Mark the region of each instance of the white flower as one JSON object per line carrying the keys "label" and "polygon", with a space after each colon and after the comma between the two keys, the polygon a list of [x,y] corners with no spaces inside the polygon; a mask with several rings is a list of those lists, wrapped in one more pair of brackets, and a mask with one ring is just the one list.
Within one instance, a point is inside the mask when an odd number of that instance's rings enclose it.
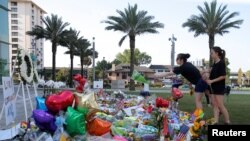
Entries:
{"label": "white flower", "polygon": [[[21,50],[21,56],[22,62],[20,66],[20,74],[25,81],[29,83],[31,83],[33,79],[34,74],[33,71],[33,67],[32,60],[29,53],[23,50]],[[28,58],[28,60],[31,65],[30,64],[31,68],[28,68],[27,63],[25,60],[25,56],[29,57]],[[28,77],[28,69],[30,69],[30,74]]]}

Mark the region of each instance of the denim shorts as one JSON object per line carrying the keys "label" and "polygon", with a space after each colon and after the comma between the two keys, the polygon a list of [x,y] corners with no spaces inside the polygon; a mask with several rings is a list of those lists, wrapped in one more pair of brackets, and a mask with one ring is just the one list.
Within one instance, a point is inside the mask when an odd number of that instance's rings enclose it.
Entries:
{"label": "denim shorts", "polygon": [[195,92],[197,92],[201,93],[206,92],[204,91],[208,89],[208,84],[202,79],[200,79],[195,86]]}

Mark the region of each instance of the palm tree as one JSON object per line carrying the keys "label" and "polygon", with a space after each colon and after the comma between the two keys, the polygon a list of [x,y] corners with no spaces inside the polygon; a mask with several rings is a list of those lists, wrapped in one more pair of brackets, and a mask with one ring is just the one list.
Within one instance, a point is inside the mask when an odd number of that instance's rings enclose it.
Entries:
{"label": "palm tree", "polygon": [[[208,2],[204,2],[204,7],[198,6],[198,10],[202,13],[198,15],[193,15],[181,26],[186,27],[188,27],[190,32],[195,32],[194,37],[196,37],[202,34],[207,34],[209,38],[209,49],[211,50],[212,47],[214,47],[214,38],[216,34],[222,35],[226,33],[229,33],[228,29],[233,28],[239,28],[239,25],[243,23],[243,20],[238,20],[232,21],[233,18],[239,15],[239,13],[237,12],[230,13],[227,9],[227,5],[223,5],[221,4],[218,8],[217,5],[217,1],[215,0],[208,4]],[[211,66],[212,62],[210,57],[209,65]]]}
{"label": "palm tree", "polygon": [[[158,22],[151,22],[154,18],[154,16],[148,16],[147,14],[148,12],[143,10],[141,11],[137,11],[137,6],[136,4],[133,6],[128,5],[128,6],[127,10],[125,7],[124,11],[116,10],[116,12],[120,15],[118,16],[109,16],[108,19],[102,22],[109,24],[105,29],[108,30],[120,31],[126,34],[122,38],[119,42],[119,46],[121,46],[126,37],[129,36],[130,42],[130,47],[131,53],[130,60],[130,76],[131,76],[134,70],[134,66],[135,56],[134,58],[135,41],[136,35],[140,35],[144,33],[158,33],[157,28],[163,28],[164,26],[162,23]],[[130,83],[130,90],[135,90],[134,82],[131,78]]]}
{"label": "palm tree", "polygon": [[[88,66],[91,65],[92,61],[91,63],[91,58],[93,55],[93,50],[89,48],[91,46],[90,42],[86,39],[82,38],[79,38],[76,46],[76,50],[74,54],[75,55],[80,57],[81,73],[82,77],[83,75],[83,66],[86,65]],[[98,53],[96,50],[95,52],[95,56],[97,59],[98,55]]]}
{"label": "palm tree", "polygon": [[61,42],[62,45],[66,47],[68,47],[69,50],[65,52],[65,54],[69,54],[70,56],[70,60],[71,64],[70,62],[71,67],[70,70],[69,87],[72,87],[72,83],[73,71],[73,66],[74,54],[76,51],[76,47],[78,42],[79,34],[80,32],[75,30],[71,28],[68,30],[67,31],[66,37],[65,35],[64,38]]}
{"label": "palm tree", "polygon": [[31,36],[35,36],[35,39],[41,39],[45,38],[46,40],[50,40],[52,44],[52,80],[55,80],[55,75],[56,59],[56,55],[57,47],[59,44],[63,36],[65,36],[65,28],[70,24],[62,21],[62,18],[57,16],[58,15],[51,14],[51,17],[48,16],[42,19],[42,20],[45,25],[45,27],[44,28],[40,26],[36,25],[31,31],[25,33]]}

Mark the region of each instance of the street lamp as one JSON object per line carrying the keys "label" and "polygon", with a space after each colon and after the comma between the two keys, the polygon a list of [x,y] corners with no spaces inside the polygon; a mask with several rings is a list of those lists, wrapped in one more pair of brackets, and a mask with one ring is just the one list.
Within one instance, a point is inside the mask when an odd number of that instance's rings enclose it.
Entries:
{"label": "street lamp", "polygon": [[105,74],[105,70],[106,66],[105,57],[103,57],[103,67],[102,65],[103,69],[102,67],[103,71],[103,81],[104,83]]}
{"label": "street lamp", "polygon": [[93,37],[93,45],[92,43],[93,47],[93,81],[95,81],[95,37]]}
{"label": "street lamp", "polygon": [[177,38],[173,36],[175,35],[173,33],[171,38],[169,38],[169,42],[170,40],[172,44],[171,45],[172,49],[171,50],[171,67],[173,68],[174,67],[175,57],[175,41],[177,41]]}

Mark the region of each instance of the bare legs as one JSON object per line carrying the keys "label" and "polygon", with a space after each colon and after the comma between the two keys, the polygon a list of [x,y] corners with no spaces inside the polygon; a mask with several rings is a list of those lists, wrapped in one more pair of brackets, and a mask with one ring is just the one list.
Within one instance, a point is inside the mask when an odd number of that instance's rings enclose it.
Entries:
{"label": "bare legs", "polygon": [[215,122],[217,122],[218,124],[219,120],[219,112],[221,112],[223,114],[224,118],[224,122],[226,123],[230,123],[229,115],[227,110],[224,104],[224,95],[215,95],[213,94],[211,95],[212,97],[213,110],[214,114]]}
{"label": "bare legs", "polygon": [[196,109],[202,109],[202,101],[201,103],[202,99],[203,93],[195,92],[195,99]]}

